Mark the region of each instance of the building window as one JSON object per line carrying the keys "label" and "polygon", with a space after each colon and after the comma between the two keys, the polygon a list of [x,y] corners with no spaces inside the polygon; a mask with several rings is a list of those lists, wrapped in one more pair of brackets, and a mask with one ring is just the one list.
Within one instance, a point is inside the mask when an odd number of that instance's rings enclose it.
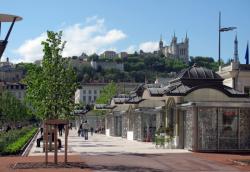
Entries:
{"label": "building window", "polygon": [[83,94],[86,94],[86,90],[83,90]]}
{"label": "building window", "polygon": [[83,96],[83,102],[86,102],[86,96]]}
{"label": "building window", "polygon": [[94,94],[97,94],[97,90],[94,90]]}
{"label": "building window", "polygon": [[91,96],[89,96],[89,102],[91,102]]}
{"label": "building window", "polygon": [[250,87],[244,87],[244,93],[248,94],[249,96],[250,94]]}
{"label": "building window", "polygon": [[96,96],[94,96],[94,101],[96,101]]}
{"label": "building window", "polygon": [[93,93],[91,92],[93,91],[89,90],[89,94]]}
{"label": "building window", "polygon": [[221,108],[219,111],[218,117],[219,127],[219,149],[237,149],[238,147],[238,109],[234,108]]}

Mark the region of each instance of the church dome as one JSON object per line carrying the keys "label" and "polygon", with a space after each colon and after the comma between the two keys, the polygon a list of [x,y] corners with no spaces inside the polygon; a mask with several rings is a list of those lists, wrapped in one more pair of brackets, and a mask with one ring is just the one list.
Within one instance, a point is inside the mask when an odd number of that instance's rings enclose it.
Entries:
{"label": "church dome", "polygon": [[193,86],[202,85],[212,84],[213,85],[222,85],[222,83],[224,79],[219,75],[213,71],[204,67],[200,67],[195,64],[193,66],[183,70],[183,71],[180,72],[174,80],[170,81],[170,83],[174,83],[181,82],[187,85]]}
{"label": "church dome", "polygon": [[203,80],[223,80],[223,78],[219,75],[213,71],[209,69],[202,67],[200,67],[195,64],[193,66],[186,69],[181,72],[177,77],[177,78],[182,79],[193,79],[198,80],[196,79]]}

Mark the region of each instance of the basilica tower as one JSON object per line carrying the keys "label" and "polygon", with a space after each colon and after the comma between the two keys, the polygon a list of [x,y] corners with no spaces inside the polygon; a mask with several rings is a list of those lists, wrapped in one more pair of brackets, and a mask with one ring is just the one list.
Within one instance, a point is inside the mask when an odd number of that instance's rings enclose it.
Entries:
{"label": "basilica tower", "polygon": [[161,34],[159,44],[159,49],[161,53],[163,49],[163,45],[162,36]]}

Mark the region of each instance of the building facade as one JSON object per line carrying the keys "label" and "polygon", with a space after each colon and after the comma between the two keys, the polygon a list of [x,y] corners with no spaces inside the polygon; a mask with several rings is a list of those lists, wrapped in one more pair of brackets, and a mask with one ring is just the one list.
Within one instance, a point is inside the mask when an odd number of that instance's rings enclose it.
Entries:
{"label": "building facade", "polygon": [[118,57],[124,59],[122,58],[127,58],[128,57],[128,53],[126,52],[120,52],[118,55]]}
{"label": "building facade", "polygon": [[91,61],[91,67],[96,70],[99,68],[106,70],[107,69],[116,69],[122,71],[124,71],[124,64],[122,63],[115,62],[111,62],[95,61]]}
{"label": "building facade", "polygon": [[126,97],[119,97],[115,98],[110,102],[116,107],[112,109],[107,117],[106,130],[109,135],[125,137],[130,140],[149,141],[153,141],[156,133],[161,126],[165,126],[174,138],[168,144],[173,148],[177,148],[186,149],[194,151],[250,151],[250,133],[248,132],[250,128],[250,101],[249,96],[223,84],[223,78],[211,70],[197,66],[193,66],[184,70],[178,74],[176,78],[170,81],[168,85],[163,87],[159,84],[146,84],[142,85],[132,92]]}
{"label": "building facade", "polygon": [[102,88],[108,84],[106,83],[86,83],[81,85],[81,89],[77,89],[75,93],[75,103],[85,102],[83,103],[87,104],[94,104],[96,99],[100,96],[101,90],[104,89]]}
{"label": "building facade", "polygon": [[0,92],[3,91],[7,91],[9,92],[14,96],[21,101],[24,101],[25,96],[26,92],[26,85],[20,83],[4,82],[0,82]]}
{"label": "building facade", "polygon": [[170,44],[171,45],[165,46],[163,44],[162,38],[160,39],[159,44],[159,53],[163,54],[166,58],[173,58],[171,59],[177,58],[182,60],[186,63],[188,63],[189,59],[189,39],[186,34],[185,40],[179,43],[177,42],[177,38],[174,33],[174,37],[173,35],[172,40]]}
{"label": "building facade", "polygon": [[24,76],[23,71],[21,70],[16,69],[14,65],[11,62],[10,64],[8,57],[6,62],[0,62],[0,81],[11,82],[19,82]]}
{"label": "building facade", "polygon": [[250,65],[246,64],[241,64],[238,62],[231,61],[230,65],[223,67],[221,67],[217,73],[224,78],[224,79],[223,83],[228,86],[233,88],[237,90],[245,93],[250,94]]}
{"label": "building facade", "polygon": [[[108,83],[85,83],[81,85],[81,89],[77,89],[75,93],[75,103],[78,103],[83,102],[86,104],[94,104],[96,100],[100,95],[102,90]],[[131,91],[139,85],[138,83],[134,83],[120,82],[121,83],[117,83],[117,94],[127,93]]]}
{"label": "building facade", "polygon": [[222,67],[220,67],[218,72],[217,73],[223,78],[224,78],[223,84],[235,89],[241,92],[243,92],[250,95],[250,65],[248,64],[240,64],[238,56],[238,44],[237,35],[235,36],[234,45],[234,55],[233,59],[229,65]]}
{"label": "building facade", "polygon": [[114,51],[105,51],[99,56],[107,58],[111,58],[111,59],[115,57],[117,57],[117,53]]}

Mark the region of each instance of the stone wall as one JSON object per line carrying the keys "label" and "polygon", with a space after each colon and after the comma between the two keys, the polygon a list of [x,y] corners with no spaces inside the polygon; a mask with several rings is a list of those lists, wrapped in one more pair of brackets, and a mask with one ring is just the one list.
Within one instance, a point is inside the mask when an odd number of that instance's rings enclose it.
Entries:
{"label": "stone wall", "polygon": [[122,115],[122,136],[123,138],[127,138],[128,124],[128,113],[126,113]]}
{"label": "stone wall", "polygon": [[193,108],[187,108],[187,109],[184,113],[184,149],[190,149],[190,150],[192,149],[193,135]]}
{"label": "stone wall", "polygon": [[217,148],[217,108],[199,108],[198,111],[198,150],[216,150]]}
{"label": "stone wall", "polygon": [[110,134],[111,136],[115,136],[115,130],[114,132],[115,129],[114,122],[114,118],[113,114],[110,118]]}
{"label": "stone wall", "polygon": [[[199,108],[198,113],[198,150],[208,151],[221,150],[227,151],[234,150],[243,150],[250,149],[250,109],[240,109],[240,114],[238,113],[240,108]],[[235,117],[230,120],[232,124],[228,124],[225,120],[222,114],[235,112]],[[219,127],[217,127],[217,121]],[[219,141],[217,138],[218,135]],[[218,120],[217,118],[218,115]]]}
{"label": "stone wall", "polygon": [[239,131],[240,137],[240,149],[250,149],[250,109],[241,109],[240,112],[240,133]]}
{"label": "stone wall", "polygon": [[135,114],[134,123],[134,139],[136,140],[143,141],[142,134],[142,116],[141,118],[142,114],[141,113],[137,113]]}

